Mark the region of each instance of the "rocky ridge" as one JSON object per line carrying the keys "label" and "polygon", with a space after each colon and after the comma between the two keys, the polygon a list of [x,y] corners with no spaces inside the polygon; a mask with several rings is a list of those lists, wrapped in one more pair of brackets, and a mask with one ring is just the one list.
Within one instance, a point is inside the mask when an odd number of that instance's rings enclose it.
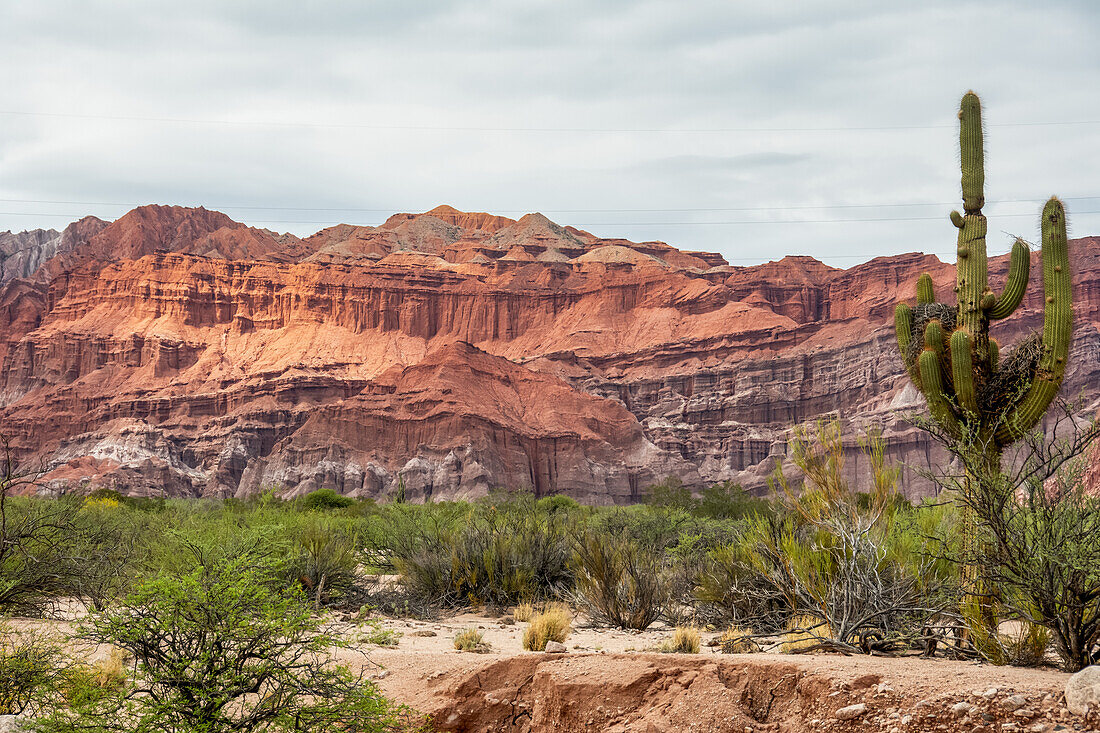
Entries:
{"label": "rocky ridge", "polygon": [[[359,496],[392,496],[400,475],[410,499],[473,497],[505,485],[603,503],[637,501],[648,484],[671,474],[696,487],[727,479],[758,488],[783,456],[790,426],[838,413],[845,418],[853,478],[864,471],[854,437],[866,426],[883,426],[894,457],[919,466],[936,457],[927,437],[902,419],[921,402],[904,377],[890,327],[897,299],[912,297],[917,275],[927,269],[943,291],[954,281],[953,266],[919,253],[879,258],[843,271],[801,256],[753,267],[730,267],[719,255],[681,251],[664,243],[603,239],[532,213],[517,220],[441,207],[422,214],[396,214],[378,227],[339,225],[303,239],[248,227],[207,209],[146,206],[108,224],[89,218],[58,232],[0,235],[11,264],[0,287],[0,430],[11,435],[26,465],[41,465],[54,489],[107,486],[141,494],[244,496],[272,486],[289,496],[324,487]],[[1077,331],[1067,389],[1096,400],[1100,269],[1100,238],[1086,238],[1072,243],[1077,294]],[[1021,313],[996,327],[1003,344],[1041,324],[1042,296],[1036,274]],[[910,497],[930,489],[910,470],[903,484]],[[994,288],[1003,280],[1008,263],[1001,257],[989,263]]]}

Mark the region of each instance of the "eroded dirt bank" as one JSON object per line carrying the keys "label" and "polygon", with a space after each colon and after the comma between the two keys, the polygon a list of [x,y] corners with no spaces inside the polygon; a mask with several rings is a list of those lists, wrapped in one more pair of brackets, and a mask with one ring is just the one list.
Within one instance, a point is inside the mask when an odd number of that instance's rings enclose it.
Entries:
{"label": "eroded dirt bank", "polygon": [[533,653],[488,657],[458,653],[421,653],[414,656],[400,650],[379,650],[370,657],[385,668],[379,683],[388,694],[431,715],[436,730],[473,732],[605,731],[609,733],[658,733],[678,731],[754,732],[849,731],[965,731],[969,732],[1093,730],[1066,710],[1062,696],[1067,675],[1055,672],[993,667],[938,660],[769,655],[566,654],[562,656]]}

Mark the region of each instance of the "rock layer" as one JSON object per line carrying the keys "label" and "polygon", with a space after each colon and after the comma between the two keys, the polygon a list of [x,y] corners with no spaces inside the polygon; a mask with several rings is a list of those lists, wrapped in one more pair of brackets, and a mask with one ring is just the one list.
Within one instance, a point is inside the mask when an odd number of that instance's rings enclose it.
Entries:
{"label": "rock layer", "polygon": [[[933,446],[902,417],[922,404],[904,377],[890,327],[893,307],[926,269],[944,289],[954,280],[953,267],[920,253],[879,259],[842,271],[801,256],[753,267],[730,267],[718,255],[680,251],[664,243],[601,239],[534,214],[516,220],[440,207],[424,214],[396,214],[379,227],[336,226],[305,239],[254,229],[204,209],[143,206],[109,225],[85,218],[59,235],[49,232],[19,234],[19,266],[0,291],[0,430],[10,435],[26,465],[41,465],[54,489],[105,486],[146,494],[244,496],[272,487],[290,496],[323,487],[361,496],[390,497],[401,480],[410,499],[474,497],[500,486],[563,493],[596,503],[638,501],[648,484],[672,474],[694,488],[726,479],[757,489],[785,453],[790,427],[836,413],[845,418],[852,480],[862,480],[866,467],[855,447],[858,430],[882,425],[895,458],[919,466],[935,458]],[[1078,330],[1066,389],[1096,399],[1097,314],[1100,303],[1100,239],[1073,241]],[[1035,288],[1017,316],[997,326],[1003,344],[1038,326],[1042,293]],[[911,469],[902,481],[910,497],[931,490]],[[997,287],[1008,264],[991,260],[991,281]]]}

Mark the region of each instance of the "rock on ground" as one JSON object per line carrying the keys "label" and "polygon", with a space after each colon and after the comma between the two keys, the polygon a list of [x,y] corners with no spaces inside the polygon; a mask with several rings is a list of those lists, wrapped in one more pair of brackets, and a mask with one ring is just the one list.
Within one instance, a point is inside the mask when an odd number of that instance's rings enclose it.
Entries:
{"label": "rock on ground", "polygon": [[1100,665],[1093,665],[1082,670],[1073,675],[1067,683],[1065,693],[1066,703],[1069,711],[1077,715],[1086,715],[1090,708],[1094,710],[1100,709]]}

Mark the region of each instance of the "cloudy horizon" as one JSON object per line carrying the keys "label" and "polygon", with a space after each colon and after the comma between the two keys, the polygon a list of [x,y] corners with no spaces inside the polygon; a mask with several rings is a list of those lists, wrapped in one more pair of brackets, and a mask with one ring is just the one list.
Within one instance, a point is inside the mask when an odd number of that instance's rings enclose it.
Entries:
{"label": "cloudy horizon", "polygon": [[0,48],[0,231],[60,227],[86,214],[112,219],[145,202],[208,207],[255,226],[305,235],[336,223],[377,224],[396,211],[425,211],[441,204],[516,217],[533,211],[602,236],[664,241],[683,249],[717,251],[738,265],[802,253],[841,267],[882,255],[921,250],[950,259],[955,234],[946,214],[958,204],[956,110],[960,95],[971,87],[984,97],[991,253],[1006,252],[1014,234],[1038,241],[1038,210],[1055,193],[1067,200],[1071,237],[1100,233],[1100,188],[1089,179],[1100,151],[1100,96],[1088,92],[1100,72],[1100,9],[1086,2],[931,2],[916,7],[870,2],[764,3],[495,0],[491,2],[351,3],[87,2],[44,1],[0,6],[0,23],[12,41]]}

